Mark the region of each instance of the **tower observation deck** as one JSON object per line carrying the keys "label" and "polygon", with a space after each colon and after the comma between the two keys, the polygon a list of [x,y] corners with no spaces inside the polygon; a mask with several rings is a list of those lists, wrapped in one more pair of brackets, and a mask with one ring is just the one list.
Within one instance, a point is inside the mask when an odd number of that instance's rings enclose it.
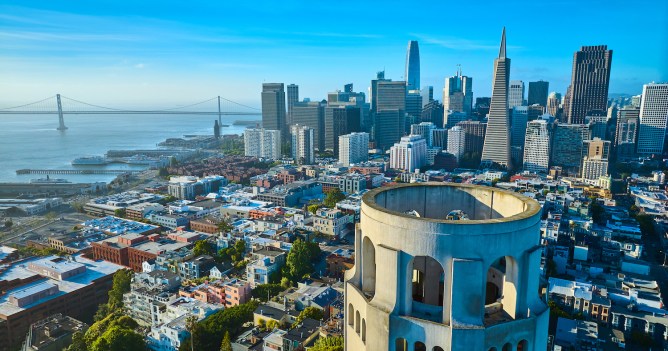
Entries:
{"label": "tower observation deck", "polygon": [[540,235],[540,205],[532,199],[500,189],[481,186],[441,183],[421,183],[378,188],[363,195],[360,223],[355,234],[355,266],[345,274],[345,350],[436,351],[452,350],[523,351],[546,350],[549,310],[538,294],[541,256]]}

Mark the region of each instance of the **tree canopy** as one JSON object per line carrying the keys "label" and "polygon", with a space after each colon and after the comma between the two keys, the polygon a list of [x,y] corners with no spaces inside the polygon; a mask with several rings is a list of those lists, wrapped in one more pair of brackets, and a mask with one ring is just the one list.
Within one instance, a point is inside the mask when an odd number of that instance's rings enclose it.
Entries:
{"label": "tree canopy", "polygon": [[296,326],[306,319],[309,318],[316,320],[321,320],[324,318],[324,314],[322,310],[316,307],[311,306],[306,308],[302,311],[300,313],[293,324],[293,327]]}
{"label": "tree canopy", "polygon": [[333,208],[335,207],[337,202],[344,200],[346,197],[341,190],[337,187],[332,189],[327,192],[325,199],[323,203],[326,207]]}
{"label": "tree canopy", "polygon": [[321,249],[317,243],[303,241],[299,239],[294,242],[290,251],[287,257],[283,275],[294,282],[302,280],[305,276],[309,276],[314,270],[313,263],[320,257]]}
{"label": "tree canopy", "polygon": [[333,337],[329,337],[321,337],[314,343],[313,347],[308,350],[312,351],[344,351],[344,341],[342,336]]}

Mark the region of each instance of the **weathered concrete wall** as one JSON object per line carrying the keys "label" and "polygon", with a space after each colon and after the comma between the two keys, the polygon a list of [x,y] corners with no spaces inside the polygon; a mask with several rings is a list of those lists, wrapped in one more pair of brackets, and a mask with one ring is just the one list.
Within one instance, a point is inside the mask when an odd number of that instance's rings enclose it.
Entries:
{"label": "weathered concrete wall", "polygon": [[[445,350],[483,349],[495,346],[499,351],[506,341],[515,345],[522,340],[528,340],[529,350],[543,350],[546,344],[547,329],[541,329],[548,310],[537,294],[540,257],[539,245],[540,205],[533,200],[495,188],[439,183],[422,183],[373,190],[363,197],[361,222],[356,233],[356,266],[346,273],[346,306],[352,305],[355,311],[359,310],[366,323],[366,337],[364,342],[351,326],[346,327],[346,350],[394,350],[396,337],[407,339],[409,351],[417,340],[426,344],[428,351],[437,345]],[[441,321],[435,322],[420,319],[413,307],[412,285],[413,261],[416,256],[432,257],[442,267],[444,275]],[[486,327],[484,321],[485,293],[488,269],[498,258],[506,257],[507,269],[503,291],[503,307],[514,320]],[[444,219],[451,210],[464,210],[472,220],[448,221]],[[517,323],[530,328],[517,335],[513,334]],[[438,289],[438,282],[424,281],[425,287]],[[418,211],[420,218],[403,213],[412,210]],[[508,334],[504,342],[499,329]],[[422,311],[426,307],[416,304]]]}

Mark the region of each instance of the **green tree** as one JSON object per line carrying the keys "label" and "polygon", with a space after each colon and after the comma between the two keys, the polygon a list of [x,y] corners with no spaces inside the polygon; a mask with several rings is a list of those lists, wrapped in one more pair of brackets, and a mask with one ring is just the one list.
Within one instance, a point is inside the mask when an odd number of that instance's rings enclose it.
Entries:
{"label": "green tree", "polygon": [[315,214],[317,211],[322,205],[323,204],[310,204],[312,205],[308,205],[307,210],[313,214]]}
{"label": "green tree", "polygon": [[269,299],[276,296],[281,292],[285,290],[283,286],[279,284],[260,284],[255,287],[252,291],[252,297],[266,302]]}
{"label": "green tree", "polygon": [[604,222],[604,218],[605,210],[601,204],[598,201],[594,200],[591,203],[590,211],[591,211],[592,220],[596,223],[600,224]]}
{"label": "green tree", "polygon": [[11,228],[13,225],[13,221],[11,219],[7,219],[4,224],[6,226],[4,227]]}
{"label": "green tree", "polygon": [[160,177],[167,178],[169,176],[169,172],[167,168],[165,167],[161,167],[159,170],[158,174]]}
{"label": "green tree", "polygon": [[96,340],[91,345],[90,351],[143,351],[147,350],[143,336],[130,329],[127,329],[117,325],[109,328]]}
{"label": "green tree", "polygon": [[218,230],[222,233],[227,233],[231,232],[234,228],[227,220],[222,220],[218,225]]}
{"label": "green tree", "polygon": [[333,208],[335,207],[337,202],[344,200],[346,197],[339,188],[333,188],[327,192],[325,199],[323,203],[326,207]]}
{"label": "green tree", "polygon": [[284,276],[286,276],[293,281],[298,281],[314,272],[313,263],[319,256],[321,252],[318,243],[305,242],[299,239],[294,242],[286,260],[286,264],[284,268]]}
{"label": "green tree", "polygon": [[324,314],[322,310],[316,307],[311,306],[306,308],[302,311],[300,313],[293,324],[293,327],[295,327],[299,324],[304,320],[308,318],[314,319],[317,320],[321,320],[324,318]]}
{"label": "green tree", "polygon": [[88,351],[87,348],[84,337],[84,333],[81,331],[77,331],[72,334],[72,338],[71,343],[65,350],[66,351]]}
{"label": "green tree", "polygon": [[111,310],[119,309],[123,307],[123,294],[124,294],[130,291],[130,286],[134,272],[131,270],[124,269],[116,272],[113,277],[112,289],[109,291],[108,296],[109,296],[108,305]]}
{"label": "green tree", "polygon": [[201,240],[196,242],[194,246],[193,251],[194,256],[209,255],[213,255],[215,252],[215,248],[214,248],[212,243],[211,243],[206,240]]}
{"label": "green tree", "polygon": [[194,351],[194,341],[196,338],[196,333],[198,326],[197,321],[198,323],[197,317],[196,317],[192,315],[186,318],[185,325],[186,329],[190,334],[191,335],[190,339],[190,343],[191,351]]}
{"label": "green tree", "polygon": [[321,337],[314,343],[313,347],[308,350],[312,351],[344,351],[344,341],[342,336],[333,337],[329,336],[330,337]]}
{"label": "green tree", "polygon": [[125,218],[126,214],[126,209],[124,208],[119,208],[114,211],[114,216],[121,218]]}
{"label": "green tree", "polygon": [[227,331],[226,331],[223,339],[221,344],[220,351],[233,351],[229,332]]}

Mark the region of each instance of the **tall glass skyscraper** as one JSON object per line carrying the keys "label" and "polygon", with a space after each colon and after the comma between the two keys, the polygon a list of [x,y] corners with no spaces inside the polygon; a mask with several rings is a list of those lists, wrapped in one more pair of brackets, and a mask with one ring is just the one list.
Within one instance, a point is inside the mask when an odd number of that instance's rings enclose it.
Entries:
{"label": "tall glass skyscraper", "polygon": [[445,113],[448,111],[464,112],[469,115],[472,113],[472,104],[473,100],[472,85],[472,78],[462,75],[461,67],[459,67],[456,75],[445,79],[445,82],[443,94],[443,102]]}
{"label": "tall glass skyscraper", "polygon": [[508,93],[510,66],[510,59],[506,57],[506,41],[505,28],[504,26],[500,48],[499,55],[494,62],[493,85],[492,95],[488,120],[488,125],[485,137],[481,162],[492,165],[496,165],[509,168],[512,167],[510,159],[510,144],[508,102]]}
{"label": "tall glass skyscraper", "polygon": [[409,41],[407,51],[406,58],[405,77],[407,88],[407,90],[420,90],[420,66],[419,47],[417,41]]}
{"label": "tall glass skyscraper", "polygon": [[263,83],[263,88],[261,96],[262,104],[262,122],[263,128],[273,130],[280,130],[282,139],[288,136],[288,127],[286,123],[286,109],[284,83]]}
{"label": "tall glass skyscraper", "polygon": [[600,45],[598,46],[583,46],[580,51],[575,52],[573,62],[571,83],[567,95],[567,99],[568,103],[564,105],[564,113],[567,118],[568,123],[575,124],[582,124],[587,114],[595,110],[605,111],[607,108],[607,103],[610,73],[612,58],[612,50],[608,50],[606,45]]}
{"label": "tall glass skyscraper", "polygon": [[665,137],[668,120],[668,84],[659,84],[651,83],[643,86],[643,90],[639,114],[640,126],[637,147],[637,152],[641,154],[661,154],[663,151]]}

